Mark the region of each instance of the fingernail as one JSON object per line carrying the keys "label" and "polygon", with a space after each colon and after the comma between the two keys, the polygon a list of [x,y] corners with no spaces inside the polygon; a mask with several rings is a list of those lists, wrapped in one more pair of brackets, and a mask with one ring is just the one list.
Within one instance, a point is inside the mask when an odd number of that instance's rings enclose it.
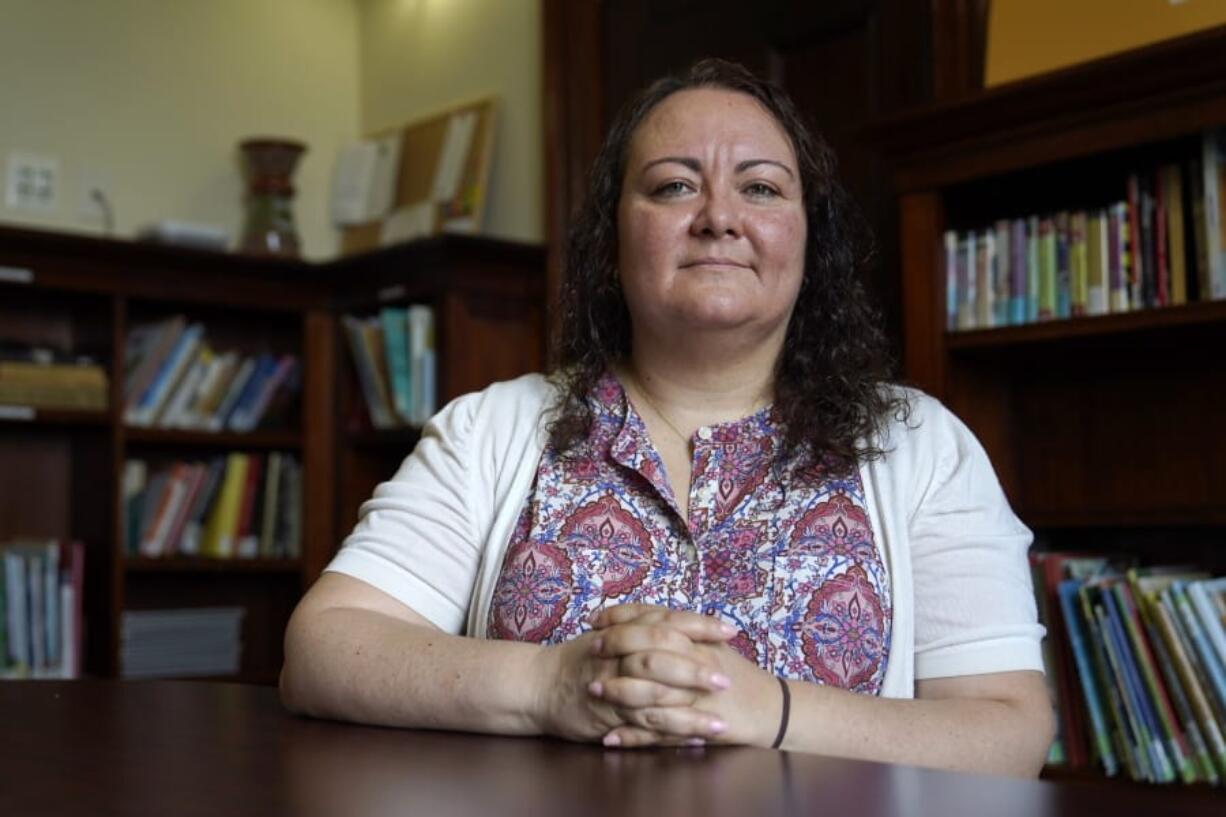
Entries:
{"label": "fingernail", "polygon": [[621,745],[621,740],[619,736],[615,734],[607,734],[602,741],[603,745],[607,747],[615,747]]}
{"label": "fingernail", "polygon": [[721,633],[726,636],[735,636],[738,632],[736,627],[727,623],[720,623],[720,629]]}
{"label": "fingernail", "polygon": [[595,697],[601,697],[603,693],[603,684],[599,681],[593,681],[588,686],[589,693]]}
{"label": "fingernail", "polygon": [[721,689],[726,689],[731,686],[731,679],[722,673],[713,673],[710,677],[710,682],[712,686]]}
{"label": "fingernail", "polygon": [[727,724],[723,721],[718,720],[710,723],[708,727],[709,734],[717,735],[723,733],[727,728]]}
{"label": "fingernail", "polygon": [[602,649],[603,645],[603,638],[597,638],[593,643],[591,650],[591,654],[596,655],[600,653]]}
{"label": "fingernail", "polygon": [[693,737],[685,740],[684,745],[692,747],[698,747],[705,746],[705,740],[701,738],[697,737]]}

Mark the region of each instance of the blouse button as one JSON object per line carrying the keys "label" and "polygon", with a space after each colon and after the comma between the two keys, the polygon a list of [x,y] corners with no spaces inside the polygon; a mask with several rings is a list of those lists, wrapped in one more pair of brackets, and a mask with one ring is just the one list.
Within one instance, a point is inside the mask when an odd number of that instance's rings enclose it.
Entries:
{"label": "blouse button", "polygon": [[710,440],[712,436],[712,430],[708,427],[702,427],[697,431],[699,438],[705,441]]}

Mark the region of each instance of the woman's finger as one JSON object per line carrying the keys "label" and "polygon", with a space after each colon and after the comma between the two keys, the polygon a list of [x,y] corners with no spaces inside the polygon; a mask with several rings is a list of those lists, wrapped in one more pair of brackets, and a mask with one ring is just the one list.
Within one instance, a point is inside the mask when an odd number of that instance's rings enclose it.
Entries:
{"label": "woman's finger", "polygon": [[694,642],[683,633],[669,626],[660,624],[641,624],[634,623],[613,626],[602,631],[593,643],[591,654],[603,658],[616,658],[638,652],[651,651],[666,651],[684,654],[694,652]]}
{"label": "woman's finger", "polygon": [[624,720],[627,725],[636,726],[653,731],[665,738],[691,738],[714,739],[727,731],[727,723],[714,714],[686,707],[671,707],[617,708],[618,713]]}
{"label": "woman's finger", "polygon": [[731,679],[705,660],[698,660],[693,655],[664,651],[642,651],[623,656],[618,663],[616,672],[618,676],[649,681],[670,686],[706,692],[721,691],[731,687]]}
{"label": "woman's finger", "polygon": [[589,693],[595,697],[617,707],[639,708],[651,706],[691,706],[699,696],[697,692],[637,678],[628,678],[618,677],[594,681],[589,686]]}
{"label": "woman's finger", "polygon": [[652,747],[700,747],[705,745],[706,741],[702,738],[666,738],[652,731],[635,726],[621,726],[614,729],[604,736],[602,742],[604,746],[630,749]]}
{"label": "woman's finger", "polygon": [[595,628],[602,629],[621,624],[657,625],[667,626],[677,630],[693,641],[712,642],[723,642],[737,635],[737,628],[712,616],[701,615],[697,613],[641,604],[626,604],[600,610],[591,620]]}

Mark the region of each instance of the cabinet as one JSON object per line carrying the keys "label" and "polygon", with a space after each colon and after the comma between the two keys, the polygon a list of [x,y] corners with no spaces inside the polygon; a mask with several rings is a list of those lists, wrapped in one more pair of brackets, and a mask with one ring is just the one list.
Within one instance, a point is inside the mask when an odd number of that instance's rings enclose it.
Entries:
{"label": "cabinet", "polygon": [[1004,87],[958,102],[909,113],[878,124],[866,135],[891,162],[900,209],[905,379],[938,397],[967,422],[985,446],[1015,511],[1036,533],[1036,549],[1133,554],[1141,564],[1193,563],[1220,575],[1226,567],[1226,426],[1221,422],[1226,391],[1226,302],[1221,300],[972,331],[948,331],[943,233],[986,228],[995,220],[1103,205],[1126,197],[1127,173],[1179,160],[1195,151],[1203,132],[1226,126],[1226,78],[1221,57],[1226,51],[1226,29],[1217,29]]}
{"label": "cabinet", "polygon": [[[374,433],[344,424],[357,393],[337,315],[393,302],[428,302],[437,311],[440,400],[542,367],[544,253],[540,248],[471,237],[442,237],[322,264],[248,257],[0,227],[0,335],[10,341],[53,348],[103,362],[109,378],[109,406],[103,411],[0,411],[0,538],[31,536],[81,541],[85,550],[85,673],[119,675],[122,612],[163,607],[238,606],[244,608],[240,680],[273,683],[280,668],[283,627],[298,598],[324,567],[375,483],[389,476],[417,439],[415,430]],[[233,451],[290,454],[302,464],[300,556],[293,558],[139,558],[125,554],[121,505],[124,462],[137,457],[152,463],[204,458]],[[200,322],[218,348],[296,356],[302,363],[299,402],[287,427],[241,433],[131,427],[124,423],[123,357],[131,328],[173,315]]]}

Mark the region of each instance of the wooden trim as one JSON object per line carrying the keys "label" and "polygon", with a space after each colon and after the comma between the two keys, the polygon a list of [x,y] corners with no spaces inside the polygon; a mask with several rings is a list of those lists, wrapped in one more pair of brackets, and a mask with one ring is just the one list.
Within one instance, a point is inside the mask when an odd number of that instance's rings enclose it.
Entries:
{"label": "wooden trim", "polygon": [[900,213],[902,269],[904,374],[907,382],[943,400],[946,390],[943,317],[944,277],[940,272],[943,224],[944,220],[942,201],[935,192],[905,195],[900,200]]}
{"label": "wooden trim", "polygon": [[603,3],[599,0],[543,0],[544,89],[543,102],[546,180],[546,239],[547,247],[545,300],[547,321],[552,337],[564,258],[564,247],[574,211],[585,195],[588,172],[602,141],[605,122],[602,68],[604,64],[603,33]]}
{"label": "wooden trim", "polygon": [[956,99],[982,90],[985,66],[988,0],[931,0],[933,97],[938,100]]}
{"label": "wooden trim", "polygon": [[320,309],[306,312],[303,323],[303,357],[312,364],[305,367],[302,397],[303,411],[302,423],[303,437],[302,464],[303,471],[302,564],[303,587],[308,587],[323,570],[339,543],[339,532],[335,530],[336,483],[335,476],[334,438],[336,426],[337,386],[336,368],[337,342],[336,320],[330,311]]}

